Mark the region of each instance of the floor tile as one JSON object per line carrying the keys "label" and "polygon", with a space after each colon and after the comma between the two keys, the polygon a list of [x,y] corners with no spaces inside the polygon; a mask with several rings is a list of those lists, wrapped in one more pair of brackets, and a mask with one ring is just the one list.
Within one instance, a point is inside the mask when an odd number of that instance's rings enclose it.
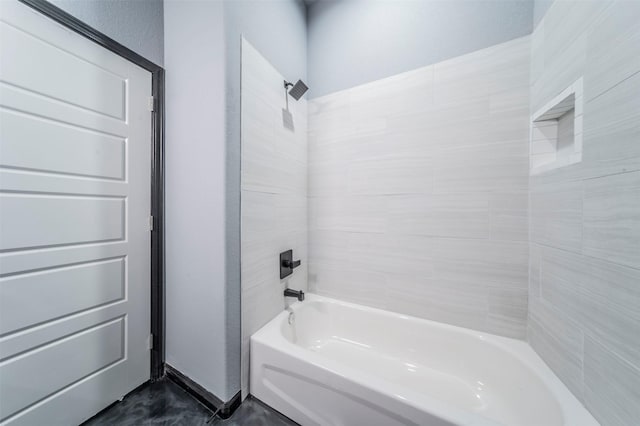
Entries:
{"label": "floor tile", "polygon": [[210,424],[213,426],[292,426],[297,424],[260,401],[250,396],[249,396],[233,414],[231,417],[225,420],[217,418]]}
{"label": "floor tile", "polygon": [[171,426],[184,425],[203,426],[211,416],[211,412],[177,385],[167,379],[147,384],[130,394],[121,402],[117,403],[85,422],[82,426],[102,426],[110,425],[127,426],[156,425]]}
{"label": "floor tile", "polygon": [[289,426],[297,424],[255,398],[248,397],[229,419],[216,418],[211,420],[212,412],[200,403],[175,383],[165,378],[157,382],[146,384],[127,396],[123,401],[115,404],[101,412],[86,422],[82,426],[145,426],[152,425],[175,426]]}

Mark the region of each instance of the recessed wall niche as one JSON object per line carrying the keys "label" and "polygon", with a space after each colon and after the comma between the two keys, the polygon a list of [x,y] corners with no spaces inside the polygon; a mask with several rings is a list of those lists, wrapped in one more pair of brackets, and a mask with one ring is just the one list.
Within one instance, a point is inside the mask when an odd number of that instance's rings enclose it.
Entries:
{"label": "recessed wall niche", "polygon": [[530,174],[534,175],[580,162],[582,158],[583,91],[583,82],[580,78],[541,108],[532,116],[531,123],[530,152]]}

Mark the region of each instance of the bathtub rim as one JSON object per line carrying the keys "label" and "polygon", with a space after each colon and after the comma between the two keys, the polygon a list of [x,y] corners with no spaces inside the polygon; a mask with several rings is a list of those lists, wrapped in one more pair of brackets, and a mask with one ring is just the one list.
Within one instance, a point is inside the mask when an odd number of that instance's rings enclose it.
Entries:
{"label": "bathtub rim", "polygon": [[368,312],[421,325],[464,335],[495,347],[516,358],[537,377],[550,392],[552,397],[559,406],[565,426],[598,426],[599,424],[591,414],[560,380],[550,368],[525,340],[511,338],[471,329],[358,304],[311,293],[306,293],[306,300],[302,302],[294,302],[251,336],[251,345],[257,344],[264,345],[276,351],[283,351],[289,356],[308,362],[330,374],[335,374],[353,381],[356,385],[369,388],[397,401],[411,406],[419,410],[424,410],[426,406],[430,412],[450,422],[477,426],[486,425],[503,425],[497,421],[422,393],[418,393],[399,385],[394,384],[365,372],[360,371],[333,359],[318,354],[292,342],[282,333],[281,328],[288,319],[290,312],[297,312],[307,304],[317,302],[337,305],[349,309]]}

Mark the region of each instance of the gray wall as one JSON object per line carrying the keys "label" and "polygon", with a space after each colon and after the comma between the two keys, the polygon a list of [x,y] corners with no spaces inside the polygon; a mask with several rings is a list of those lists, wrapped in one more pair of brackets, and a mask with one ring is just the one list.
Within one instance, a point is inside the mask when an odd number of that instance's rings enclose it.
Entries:
{"label": "gray wall", "polygon": [[167,277],[167,362],[224,400],[229,400],[240,388],[241,315],[240,306],[240,80],[241,35],[250,40],[288,79],[306,78],[306,17],[304,5],[296,0],[261,1],[165,0],[165,14],[167,93],[166,165]]}
{"label": "gray wall", "polygon": [[225,112],[223,12],[222,2],[216,1],[167,0],[165,5],[166,127],[166,361],[226,402],[239,390],[239,331],[227,325],[230,310],[227,301],[227,284],[225,268],[225,139],[224,128]]}
{"label": "gray wall", "polygon": [[306,8],[300,0],[272,0],[250,1],[236,0],[224,2],[225,37],[226,47],[225,63],[226,75],[226,167],[225,171],[226,187],[226,305],[226,324],[228,330],[232,330],[234,337],[231,350],[238,354],[228,371],[228,382],[240,389],[240,320],[241,316],[240,303],[241,292],[240,269],[240,123],[241,41],[242,35],[282,74],[289,79],[306,78]]}
{"label": "gray wall", "polygon": [[149,60],[159,65],[163,65],[164,58],[163,43],[163,0],[48,0],[53,4],[57,6]]}
{"label": "gray wall", "polygon": [[533,13],[533,23],[534,29],[538,25],[554,1],[555,0],[534,0]]}
{"label": "gray wall", "polygon": [[533,0],[488,1],[342,0],[324,0],[313,3],[308,9],[308,67],[311,98],[369,82],[434,63],[529,34],[532,30]]}
{"label": "gray wall", "polygon": [[590,1],[555,1],[532,35],[531,90],[531,110],[535,111],[580,77],[584,78],[583,141],[581,162],[534,176],[530,182],[530,277],[528,338],[531,345],[602,425],[637,425],[640,418],[640,128],[640,27],[640,1],[609,2],[594,0]]}

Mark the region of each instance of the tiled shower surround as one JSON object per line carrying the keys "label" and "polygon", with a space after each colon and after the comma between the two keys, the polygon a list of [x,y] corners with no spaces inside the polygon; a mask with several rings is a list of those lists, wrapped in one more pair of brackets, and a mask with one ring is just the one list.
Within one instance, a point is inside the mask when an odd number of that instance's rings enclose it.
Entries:
{"label": "tiled shower surround", "polygon": [[580,163],[531,177],[531,234],[528,339],[532,346],[571,390],[603,425],[640,425],[640,1],[602,1],[577,2],[555,1],[532,34],[531,83],[531,110],[535,110],[582,75],[584,79],[583,157]]}
{"label": "tiled shower surround", "polygon": [[[243,144],[243,178],[248,154],[268,166],[252,170],[255,187],[243,185],[243,222],[257,226],[253,242],[243,224],[243,323],[245,348],[250,332],[273,317],[284,306],[274,270],[259,274],[263,265],[274,265],[279,246],[265,250],[269,235],[285,235],[288,221],[295,224],[302,254],[308,225],[308,290],[339,299],[526,340],[603,426],[640,425],[640,24],[640,1],[554,1],[532,35],[409,72],[310,100],[308,107],[308,169],[305,175],[295,162],[288,165],[259,141],[260,133],[278,136],[277,95],[272,96],[276,110],[269,110],[260,132],[245,133],[255,138],[254,151]],[[582,77],[583,107],[573,113],[582,119],[582,159],[579,163],[529,176],[530,116]],[[297,173],[309,182],[307,188],[278,187]],[[278,184],[273,178],[280,164],[285,169]],[[264,83],[256,73],[254,89]]]}
{"label": "tiled shower surround", "polygon": [[529,36],[429,66],[312,100],[309,104],[309,285],[312,292],[407,314],[522,339],[526,334],[528,258],[529,72]]}
{"label": "tiled shower surround", "polygon": [[[285,301],[283,293],[285,287],[307,291],[307,100],[296,101],[289,97],[289,109],[293,119],[294,131],[284,126],[282,110],[285,106],[284,78],[250,43],[242,39],[242,117],[241,210],[242,350],[241,381],[243,397],[248,393],[249,342],[250,336],[283,310],[289,301]],[[287,280],[280,280],[278,263],[279,253],[292,248],[295,259],[300,259],[302,263]]]}

